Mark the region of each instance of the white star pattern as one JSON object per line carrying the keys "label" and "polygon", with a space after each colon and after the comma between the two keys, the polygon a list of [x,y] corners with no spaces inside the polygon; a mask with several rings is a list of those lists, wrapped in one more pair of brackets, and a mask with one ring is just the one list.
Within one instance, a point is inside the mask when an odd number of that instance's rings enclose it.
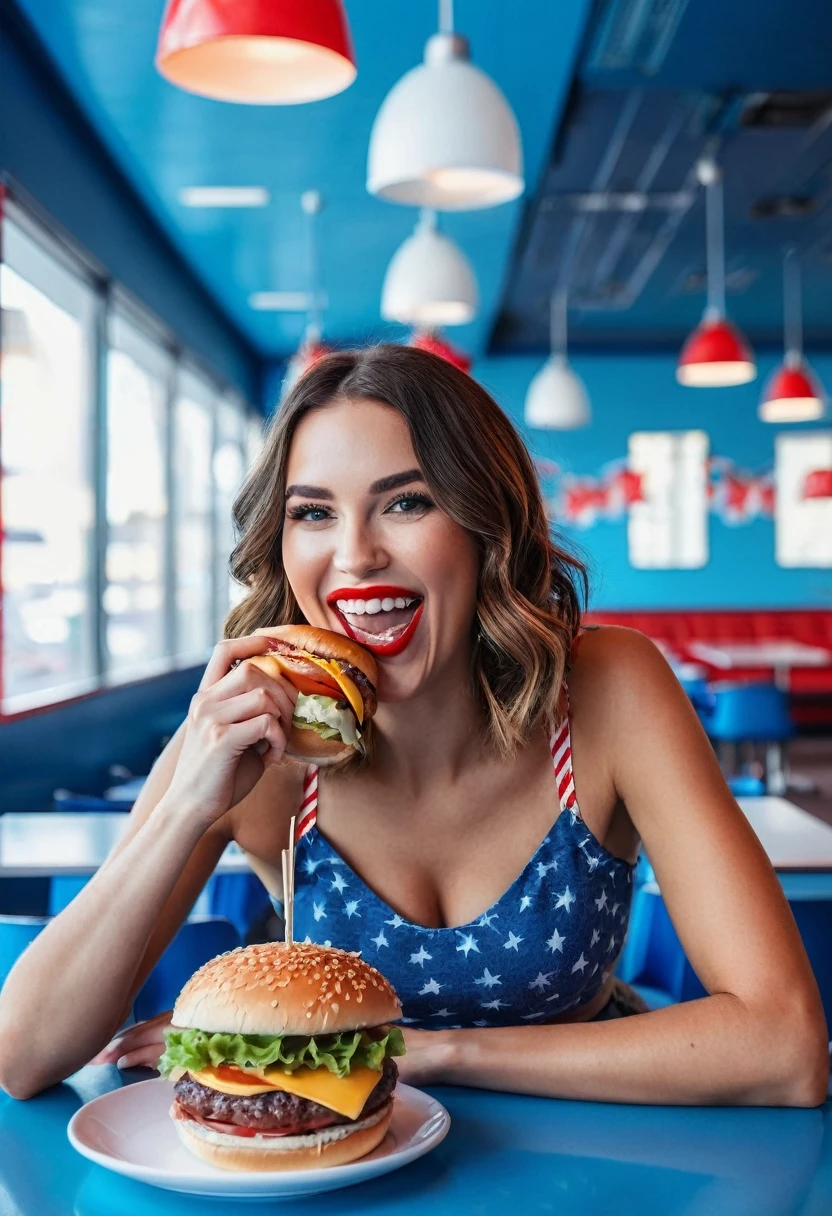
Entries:
{"label": "white star pattern", "polygon": [[472,934],[463,935],[463,940],[456,948],[457,952],[464,952],[466,959],[471,950],[480,954],[479,948]]}
{"label": "white star pattern", "polygon": [[556,860],[549,863],[537,862],[537,873],[539,878],[544,878],[550,869],[556,872],[558,868],[558,864]]}
{"label": "white star pattern", "polygon": [[590,873],[593,873],[599,864],[599,859],[600,858],[588,855],[585,855],[587,863]]}
{"label": "white star pattern", "polygon": [[434,1017],[440,1017],[444,1018],[448,1017],[455,1016],[455,1011],[450,1011],[443,1007],[442,1009],[436,1011],[431,1015]]}
{"label": "white star pattern", "polygon": [[530,896],[526,895],[521,897],[519,911],[522,912],[531,906],[532,901]]}
{"label": "white star pattern", "polygon": [[541,1018],[547,1016],[546,1011],[542,1011],[528,1015],[522,1015],[522,1020],[527,1020],[529,1021]]}
{"label": "white star pattern", "polygon": [[508,939],[504,944],[504,950],[513,949],[517,953],[519,944],[524,940],[522,937],[515,935],[513,931],[510,931]]}
{"label": "white star pattern", "polygon": [[607,894],[606,889],[603,889],[600,897],[594,901],[597,909],[600,911],[607,907]]}
{"label": "white star pattern", "polygon": [[621,906],[619,902],[615,902],[610,909],[610,913],[612,917],[616,917],[619,907]]}
{"label": "white star pattern", "polygon": [[611,952],[616,948],[617,940],[613,934],[610,939],[608,947],[608,952]]}
{"label": "white star pattern", "polygon": [[478,927],[491,927],[491,922],[494,920],[499,918],[497,914],[484,913],[478,923]]}
{"label": "white star pattern", "polygon": [[418,995],[422,996],[430,994],[438,995],[443,985],[440,985],[435,979],[431,978],[420,990]]}
{"label": "white star pattern", "polygon": [[491,1024],[486,1020],[476,1020],[473,1024],[477,1027],[486,1027]]}
{"label": "white star pattern", "polygon": [[600,932],[596,929],[593,930],[590,946],[591,947],[597,944],[600,940]]}
{"label": "white star pattern", "polygon": [[551,985],[551,977],[555,972],[545,973],[540,972],[534,980],[528,983],[529,989],[536,989],[542,991]]}
{"label": "white star pattern", "polygon": [[382,929],[380,930],[378,936],[371,939],[371,940],[379,950],[383,947],[388,947],[389,943]]}
{"label": "white star pattern", "polygon": [[563,945],[566,940],[567,939],[554,928],[552,937],[546,941],[546,945],[551,952],[563,952]]}
{"label": "white star pattern", "polygon": [[580,969],[582,975],[586,967],[589,965],[582,952],[579,958],[572,968],[571,973],[573,974]]}
{"label": "white star pattern", "polygon": [[325,909],[325,902],[320,903],[313,901],[313,913],[315,921],[318,922],[327,916]]}
{"label": "white star pattern", "polygon": [[552,1002],[559,999],[559,993],[555,993],[546,998],[547,1003]]}
{"label": "white star pattern", "polygon": [[576,900],[568,885],[562,894],[558,894],[555,906],[555,908],[565,907],[568,914],[571,909],[571,904]]}
{"label": "white star pattern", "polygon": [[342,893],[347,884],[340,872],[336,872],[335,877],[331,885],[331,890],[336,890],[340,893]]}
{"label": "white star pattern", "polygon": [[357,910],[360,900],[352,900],[345,903],[345,909],[348,919],[350,919],[355,915],[361,917],[361,914]]}
{"label": "white star pattern", "polygon": [[425,951],[424,945],[421,945],[419,951],[410,955],[410,964],[419,964],[423,969],[424,961],[432,959],[432,955]]}
{"label": "white star pattern", "polygon": [[593,967],[591,974],[591,976],[595,975],[599,968],[599,965],[596,963]]}
{"label": "white star pattern", "polygon": [[393,918],[385,921],[384,923],[390,925],[394,928],[401,927],[405,923],[403,919],[398,914],[394,914]]}
{"label": "white star pattern", "polygon": [[482,976],[474,980],[475,985],[480,986],[484,986],[490,989],[494,986],[501,984],[501,979],[499,975],[493,976],[486,967]]}
{"label": "white star pattern", "polygon": [[314,874],[321,862],[308,857],[305,863],[304,869],[307,874],[312,875]]}
{"label": "white star pattern", "polygon": [[504,1002],[499,998],[495,998],[493,1001],[482,1003],[481,1008],[488,1009],[498,1010],[504,1007],[508,1007],[506,1002]]}

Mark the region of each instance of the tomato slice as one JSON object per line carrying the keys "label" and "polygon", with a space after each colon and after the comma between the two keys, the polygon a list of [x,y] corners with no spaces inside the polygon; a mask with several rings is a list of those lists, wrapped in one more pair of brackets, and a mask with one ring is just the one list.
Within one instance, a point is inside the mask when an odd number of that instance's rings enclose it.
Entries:
{"label": "tomato slice", "polygon": [[329,685],[302,674],[293,671],[287,674],[292,684],[302,693],[309,695],[320,695],[337,700],[343,698],[343,693],[333,685]]}
{"label": "tomato slice", "polygon": [[218,1079],[237,1084],[246,1084],[254,1086],[261,1086],[265,1083],[261,1078],[254,1076],[235,1066],[222,1066],[215,1067],[214,1072]]}

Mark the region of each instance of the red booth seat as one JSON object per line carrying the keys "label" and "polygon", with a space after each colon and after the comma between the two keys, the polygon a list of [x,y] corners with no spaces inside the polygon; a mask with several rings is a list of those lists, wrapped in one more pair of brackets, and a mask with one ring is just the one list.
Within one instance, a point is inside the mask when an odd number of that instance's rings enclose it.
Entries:
{"label": "red booth seat", "polygon": [[[690,642],[764,641],[783,638],[832,650],[832,611],[816,609],[767,610],[601,611],[587,614],[587,623],[624,625],[643,632],[682,659],[702,664],[702,660],[689,654]],[[791,669],[790,684],[795,719],[803,725],[832,724],[832,665],[818,668],[795,668]],[[713,679],[748,679],[773,678],[773,671],[763,669],[722,669],[703,664]]]}

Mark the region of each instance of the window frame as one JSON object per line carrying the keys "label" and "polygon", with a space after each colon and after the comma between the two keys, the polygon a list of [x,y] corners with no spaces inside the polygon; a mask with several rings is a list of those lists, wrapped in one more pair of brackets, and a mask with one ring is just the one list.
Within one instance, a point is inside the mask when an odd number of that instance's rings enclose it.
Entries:
{"label": "window frame", "polygon": [[[708,464],[710,457],[710,435],[700,426],[687,428],[639,429],[630,433],[628,437],[628,467],[638,472],[633,463],[633,441],[642,436],[666,436],[672,443],[679,444],[682,439],[695,437],[702,443],[702,557],[694,561],[681,561],[675,553],[672,564],[638,563],[634,560],[635,543],[633,533],[637,520],[635,514],[643,504],[631,503],[627,512],[627,557],[629,565],[633,570],[649,572],[692,572],[706,568],[710,560],[710,542],[708,488]],[[678,446],[673,455],[674,469],[678,464],[679,450]],[[678,526],[670,529],[677,534],[679,530]]]}
{"label": "window frame", "polygon": [[[15,697],[11,703],[3,697],[4,672],[0,669],[0,724],[79,702],[114,688],[132,686],[200,663],[178,653],[176,595],[175,501],[176,497],[174,453],[175,406],[180,378],[189,371],[210,388],[213,399],[211,432],[210,505],[211,619],[215,639],[230,604],[223,610],[216,585],[219,540],[218,495],[213,469],[219,433],[217,418],[221,402],[230,402],[239,412],[238,428],[243,462],[247,468],[245,437],[252,420],[261,417],[239,390],[212,369],[124,287],[108,275],[104,268],[32,202],[7,188],[0,188],[0,265],[3,261],[3,234],[6,218],[16,225],[47,257],[51,257],[92,291],[94,304],[87,359],[91,373],[87,444],[93,502],[93,524],[90,530],[90,559],[87,572],[93,637],[93,674],[87,679],[66,684],[59,695],[53,689],[41,696]],[[168,503],[163,538],[163,657],[131,666],[130,672],[112,672],[106,646],[107,619],[104,607],[108,529],[107,513],[108,431],[107,363],[110,346],[110,326],[119,313],[162,350],[168,360],[163,427],[163,474]],[[2,591],[3,552],[0,538],[0,595]],[[0,660],[2,664],[2,636],[0,632]]]}

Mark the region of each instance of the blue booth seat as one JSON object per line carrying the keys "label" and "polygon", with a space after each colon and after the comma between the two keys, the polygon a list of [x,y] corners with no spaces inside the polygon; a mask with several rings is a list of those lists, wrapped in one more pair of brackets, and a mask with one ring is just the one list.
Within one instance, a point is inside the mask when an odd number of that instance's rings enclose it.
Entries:
{"label": "blue booth seat", "polygon": [[233,923],[221,916],[194,917],[183,925],[145,982],[135,999],[133,1011],[136,1021],[144,1020],[173,1007],[178,994],[186,982],[199,967],[216,956],[243,944],[241,937]]}
{"label": "blue booth seat", "polygon": [[0,988],[2,986],[17,959],[37,936],[48,922],[48,918],[23,916],[0,915]]}
{"label": "blue booth seat", "polygon": [[769,683],[750,683],[734,684],[726,683],[712,686],[712,703],[705,713],[700,716],[708,736],[716,744],[722,760],[725,745],[762,743],[766,745],[765,780],[765,792],[782,794],[786,787],[784,755],[784,746],[796,733],[795,725],[790,715],[788,697],[784,691]]}

